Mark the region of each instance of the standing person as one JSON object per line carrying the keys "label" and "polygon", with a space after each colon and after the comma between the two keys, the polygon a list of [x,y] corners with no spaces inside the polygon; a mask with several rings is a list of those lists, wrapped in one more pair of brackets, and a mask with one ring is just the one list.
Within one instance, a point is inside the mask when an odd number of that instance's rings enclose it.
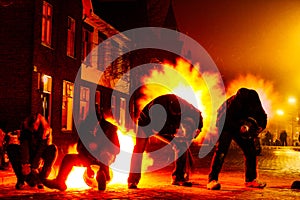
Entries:
{"label": "standing person", "polygon": [[8,168],[8,164],[6,156],[6,144],[5,140],[6,134],[1,128],[3,127],[1,125],[0,127],[0,170],[4,170]]}
{"label": "standing person", "polygon": [[36,186],[36,184],[39,189],[43,189],[43,185],[42,183],[49,175],[52,169],[53,165],[56,160],[57,154],[57,148],[55,144],[52,144],[52,131],[46,119],[40,114],[33,114],[25,119],[22,123],[19,137],[20,145],[16,144],[10,145],[7,148],[8,155],[15,173],[17,177],[16,189],[22,189],[25,181],[32,187]]}
{"label": "standing person", "polygon": [[[118,137],[117,132],[118,128],[114,125],[106,120],[103,115],[96,112],[98,118],[94,123],[92,118],[93,114],[89,114],[79,127],[79,133],[84,133],[85,140],[88,141],[88,146],[85,146],[79,137],[77,148],[78,154],[66,154],[63,159],[60,166],[58,174],[56,178],[52,180],[46,180],[44,183],[46,187],[53,189],[57,189],[64,192],[67,188],[66,181],[68,176],[71,171],[73,166],[82,166],[87,167],[87,173],[90,177],[94,177],[94,173],[90,167],[92,165],[96,165],[100,166],[96,176],[96,179],[98,183],[98,190],[105,190],[107,182],[111,179],[109,172],[109,167],[114,161],[116,157],[120,151],[120,146]],[[105,142],[104,137],[107,137],[111,142]],[[102,134],[100,129],[103,129],[104,135]],[[98,155],[100,157],[94,157],[94,155]]]}
{"label": "standing person", "polygon": [[271,146],[272,144],[272,134],[268,131],[267,131],[264,138],[264,144],[268,146]]}
{"label": "standing person", "polygon": [[[189,175],[192,162],[192,156],[189,147],[193,139],[197,137],[201,130],[203,125],[201,113],[200,111],[184,100],[172,94],[166,94],[168,95],[163,95],[156,98],[145,106],[139,116],[138,123],[138,132],[136,138],[136,143],[134,147],[133,154],[131,159],[130,172],[128,179],[128,189],[136,189],[141,177],[142,156],[148,143],[148,139],[151,135],[155,134],[170,142],[173,141],[176,161],[175,164],[175,168],[172,174],[172,185],[192,186],[192,184],[189,180]],[[164,108],[167,113],[166,120],[162,119],[163,115],[152,116],[151,110],[153,105],[158,104],[164,107]],[[161,122],[165,121],[165,123],[162,129],[157,129],[161,127]]]}
{"label": "standing person", "polygon": [[280,138],[281,146],[287,146],[287,133],[284,129],[280,134]]}
{"label": "standing person", "polygon": [[[220,135],[212,161],[208,181],[207,188],[213,190],[218,190],[222,187],[218,181],[219,174],[230,146],[232,140],[234,140],[243,151],[245,160],[245,187],[264,188],[267,184],[258,180],[257,179],[257,157],[260,153],[261,148],[257,148],[255,144],[259,133],[266,128],[267,122],[267,115],[262,107],[261,102],[257,93],[255,90],[244,88],[240,88],[235,95],[234,95],[225,101],[218,111],[218,117],[216,125],[219,129]],[[222,130],[220,124],[224,121],[224,126]]]}

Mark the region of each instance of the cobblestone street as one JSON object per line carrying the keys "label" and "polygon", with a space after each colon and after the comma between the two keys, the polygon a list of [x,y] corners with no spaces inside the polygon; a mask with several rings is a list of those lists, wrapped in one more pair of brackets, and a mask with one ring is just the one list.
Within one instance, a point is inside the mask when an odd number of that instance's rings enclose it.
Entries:
{"label": "cobblestone street", "polygon": [[107,186],[107,190],[103,192],[92,189],[78,191],[74,190],[68,190],[64,192],[49,189],[39,190],[31,188],[28,186],[23,190],[19,191],[14,189],[15,179],[12,179],[6,183],[1,185],[0,199],[5,199],[100,199],[191,199],[300,199],[300,190],[290,190],[292,182],[300,179],[300,152],[298,148],[286,147],[264,147],[262,155],[259,158],[259,179],[267,182],[267,187],[264,189],[255,189],[245,188],[244,183],[244,161],[240,149],[232,150],[226,159],[223,169],[220,175],[221,190],[217,191],[211,191],[206,189],[207,177],[211,158],[211,154],[201,159],[196,158],[195,167],[191,180],[193,183],[193,187],[183,187],[170,185],[170,176],[173,166],[169,166],[163,169],[151,173],[143,174],[138,190],[128,190],[126,184],[113,184]]}

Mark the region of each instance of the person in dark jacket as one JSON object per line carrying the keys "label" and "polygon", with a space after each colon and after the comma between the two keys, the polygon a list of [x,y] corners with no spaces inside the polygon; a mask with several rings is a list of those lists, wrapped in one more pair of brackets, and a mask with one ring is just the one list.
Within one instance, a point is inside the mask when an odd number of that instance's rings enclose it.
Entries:
{"label": "person in dark jacket", "polygon": [[[87,167],[87,174],[92,177],[94,176],[94,173],[90,166],[93,165],[98,165],[99,169],[96,176],[96,179],[98,183],[98,190],[105,190],[107,182],[111,179],[109,171],[109,167],[114,161],[116,157],[120,151],[120,146],[118,136],[117,134],[118,128],[114,125],[106,120],[102,114],[97,113],[97,118],[98,118],[95,122],[91,119],[93,115],[89,114],[84,121],[80,124],[79,133],[84,134],[84,138],[85,144],[80,137],[77,144],[78,154],[66,154],[63,159],[60,166],[58,174],[56,178],[52,180],[46,180],[44,183],[46,187],[53,189],[57,189],[64,192],[67,188],[66,181],[68,176],[71,171],[73,166],[82,166]],[[106,137],[111,141],[109,142],[105,141],[104,137]],[[104,134],[100,133],[100,129],[102,129]],[[88,146],[84,146],[87,142]]]}
{"label": "person in dark jacket", "polygon": [[[222,187],[218,181],[218,177],[227,154],[232,140],[236,142],[243,151],[245,159],[245,187],[265,188],[266,183],[257,180],[257,155],[259,155],[261,150],[260,146],[256,147],[259,133],[266,128],[267,122],[267,115],[264,110],[258,95],[255,90],[244,88],[240,88],[237,93],[228,99],[221,106],[218,111],[217,126],[220,133],[220,137],[217,143],[212,162],[208,180],[207,188],[213,190],[218,190]],[[224,122],[223,130],[221,125]]]}
{"label": "person in dark jacket", "polygon": [[[189,147],[193,139],[197,137],[201,130],[203,125],[201,112],[189,103],[186,101],[173,94],[168,94],[157,97],[145,106],[139,116],[138,123],[138,132],[136,138],[136,142],[131,160],[130,173],[128,179],[128,189],[136,189],[141,177],[142,155],[146,148],[150,136],[155,134],[159,137],[163,138],[169,142],[172,142],[175,153],[175,168],[172,174],[172,185],[193,186],[189,179],[190,168],[192,163],[192,156]],[[167,116],[159,113],[153,113],[156,111],[151,111],[156,104],[163,106],[166,112]]]}
{"label": "person in dark jacket", "polygon": [[284,129],[280,134],[280,138],[281,146],[287,146],[287,133]]}
{"label": "person in dark jacket", "polygon": [[56,160],[57,156],[57,148],[55,144],[52,144],[52,131],[46,119],[40,114],[33,114],[25,119],[22,123],[19,137],[20,145],[16,144],[8,145],[7,150],[8,156],[17,177],[16,189],[22,189],[25,181],[32,187],[36,186],[36,184],[39,189],[43,189],[43,185],[42,182],[48,177],[51,172],[53,165]]}

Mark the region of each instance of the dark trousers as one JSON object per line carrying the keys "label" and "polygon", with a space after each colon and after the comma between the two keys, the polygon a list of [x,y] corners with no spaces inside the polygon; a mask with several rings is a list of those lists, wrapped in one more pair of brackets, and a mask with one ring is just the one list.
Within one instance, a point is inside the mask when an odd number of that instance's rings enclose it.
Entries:
{"label": "dark trousers", "polygon": [[240,136],[238,132],[237,133],[231,132],[224,130],[221,134],[216,147],[213,158],[209,175],[209,182],[213,180],[217,180],[226,156],[227,154],[232,140],[234,140],[242,150],[244,154],[245,162],[245,182],[252,181],[257,178],[257,169],[256,171],[257,166],[256,149],[254,143],[254,139],[244,139]]}
{"label": "dark trousers", "polygon": [[281,139],[283,138],[279,139],[281,140],[281,146],[287,146],[287,139],[285,138]]}
{"label": "dark trousers", "polygon": [[109,168],[110,167],[99,162],[94,159],[90,158],[90,157],[79,154],[66,154],[63,159],[60,166],[58,174],[56,178],[57,181],[61,183],[65,183],[65,182],[73,167],[73,166],[77,166],[88,167],[91,165],[99,165],[100,167],[98,172],[102,171],[105,173],[107,182],[109,179],[110,181]]}
{"label": "dark trousers", "polygon": [[[172,174],[172,176],[173,180],[180,181],[187,181],[189,177],[190,165],[192,161],[192,158],[190,150],[189,150],[186,142],[182,142],[176,141],[176,137],[174,142],[175,146],[173,148],[175,152],[175,157],[176,161],[175,164],[175,168]],[[146,148],[146,146],[148,142],[148,138],[141,138],[137,137],[136,140],[136,144],[134,147],[132,158],[131,157],[130,171],[128,179],[128,183],[133,183],[137,185],[139,182],[141,178],[141,173],[143,154]]]}
{"label": "dark trousers", "polygon": [[[15,144],[11,144],[7,146],[7,151],[9,159],[18,181],[23,182],[29,180],[27,179],[31,177],[31,175],[27,176],[22,175],[21,154],[20,149],[20,145]],[[41,180],[46,179],[49,175],[51,173],[52,167],[56,159],[57,155],[57,149],[56,145],[53,144],[46,147],[41,157],[44,163],[40,170],[39,177],[37,177]]]}

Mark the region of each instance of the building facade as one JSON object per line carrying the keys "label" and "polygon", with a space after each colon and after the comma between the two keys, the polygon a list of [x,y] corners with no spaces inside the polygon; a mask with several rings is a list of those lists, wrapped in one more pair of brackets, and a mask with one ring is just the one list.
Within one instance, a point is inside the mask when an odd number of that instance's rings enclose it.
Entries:
{"label": "building facade", "polygon": [[[96,83],[96,93],[90,92],[91,88],[94,83],[88,79],[84,79],[83,74],[90,70],[101,75],[105,72],[115,78],[119,67],[123,67],[125,71],[129,64],[120,64],[122,60],[114,63],[110,69],[115,69],[108,71],[99,66],[105,57],[92,56],[93,59],[87,60],[89,54],[104,40],[119,32],[116,29],[93,13],[93,3],[89,0],[36,0],[32,1],[22,0],[14,0],[1,4],[1,28],[0,37],[1,42],[0,59],[1,65],[0,72],[1,76],[0,89],[0,116],[1,128],[8,132],[19,128],[23,119],[33,113],[41,112],[52,126],[54,143],[63,141],[67,143],[75,142],[77,138],[76,129],[74,125],[74,120],[83,120],[86,116],[94,102],[101,108],[109,107],[118,108],[117,104],[122,104],[121,109],[127,109],[123,102],[128,96],[125,90],[117,90],[112,97],[112,88],[108,85]],[[129,125],[126,121],[125,111],[120,109],[112,109],[118,122],[125,126]],[[125,43],[121,41],[115,41],[114,45],[124,48]],[[79,85],[73,85],[77,75],[82,78]],[[107,45],[108,52],[111,47]]]}

